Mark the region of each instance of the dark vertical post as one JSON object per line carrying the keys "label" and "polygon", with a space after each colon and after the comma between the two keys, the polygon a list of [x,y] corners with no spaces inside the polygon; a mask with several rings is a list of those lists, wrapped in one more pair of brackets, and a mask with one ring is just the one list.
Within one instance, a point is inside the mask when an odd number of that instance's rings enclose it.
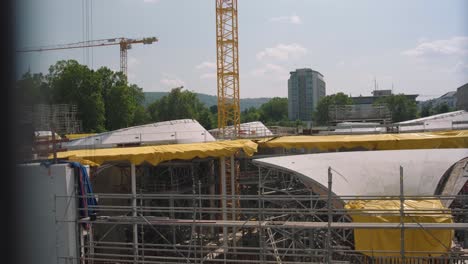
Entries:
{"label": "dark vertical post", "polygon": [[400,166],[400,227],[401,225],[400,234],[400,253],[402,261],[402,263],[405,263],[405,242],[404,223],[404,187],[403,182],[404,184],[403,177],[403,168],[404,167]]}
{"label": "dark vertical post", "polygon": [[327,207],[328,211],[327,238],[327,263],[332,263],[332,256],[331,235],[331,225],[333,216],[332,213],[332,178],[331,167],[329,167],[328,170],[328,188]]}

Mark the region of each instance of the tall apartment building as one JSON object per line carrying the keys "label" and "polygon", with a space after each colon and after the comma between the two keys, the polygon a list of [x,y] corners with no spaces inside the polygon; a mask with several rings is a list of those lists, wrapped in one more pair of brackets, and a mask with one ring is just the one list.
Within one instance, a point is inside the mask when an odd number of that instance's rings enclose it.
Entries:
{"label": "tall apartment building", "polygon": [[309,68],[302,69],[298,69],[295,71],[290,72],[290,77],[288,81],[288,116],[290,120],[312,121],[312,112],[315,110],[320,99],[326,95],[326,85],[322,74]]}
{"label": "tall apartment building", "polygon": [[467,83],[457,88],[456,97],[457,103],[456,101],[456,106],[457,110],[464,110],[468,111],[468,83]]}

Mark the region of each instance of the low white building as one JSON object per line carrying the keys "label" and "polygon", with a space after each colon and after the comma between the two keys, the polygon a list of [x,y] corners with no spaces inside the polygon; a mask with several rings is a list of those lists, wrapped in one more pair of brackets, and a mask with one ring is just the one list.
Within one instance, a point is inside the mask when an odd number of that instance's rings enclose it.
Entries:
{"label": "low white building", "polygon": [[342,122],[344,123],[339,123],[336,125],[336,129],[333,131],[328,131],[322,132],[319,134],[364,134],[385,133],[387,129],[380,124],[381,123],[361,122]]}

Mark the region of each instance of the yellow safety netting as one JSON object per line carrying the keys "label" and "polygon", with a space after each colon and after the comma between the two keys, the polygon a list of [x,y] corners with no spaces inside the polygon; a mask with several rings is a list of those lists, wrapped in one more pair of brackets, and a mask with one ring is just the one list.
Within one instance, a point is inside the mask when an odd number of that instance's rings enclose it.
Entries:
{"label": "yellow safety netting", "polygon": [[[450,229],[406,229],[404,233],[405,256],[439,256],[450,249],[454,231]],[[401,242],[400,229],[354,229],[355,245],[355,249],[369,256],[399,256]],[[400,223],[400,201],[396,200],[361,200],[347,203],[345,207],[349,212],[354,222],[367,223]],[[445,208],[439,200],[405,200],[404,205],[405,215],[403,219],[404,223],[452,223],[452,218],[449,209]],[[378,251],[387,251],[387,253],[383,252]]]}
{"label": "yellow safety netting", "polygon": [[88,133],[86,134],[69,134],[65,135],[65,137],[71,140],[82,138],[90,136],[96,135],[96,133]]}
{"label": "yellow safety netting", "polygon": [[137,165],[146,162],[156,165],[162,162],[176,159],[189,160],[195,158],[218,157],[225,157],[230,156],[242,149],[247,155],[252,156],[257,150],[257,144],[249,140],[234,140],[230,141],[223,141],[203,143],[181,144],[150,146],[119,148],[93,149],[75,150],[57,153],[58,158],[81,162],[81,163],[93,166],[99,165],[108,161],[128,161]]}
{"label": "yellow safety netting", "polygon": [[275,147],[290,148],[300,148],[326,150],[362,148],[373,150],[388,150],[411,149],[453,148],[468,148],[468,131],[447,131],[445,132],[404,133],[400,134],[385,134],[363,135],[339,135],[317,136],[287,136],[276,138],[265,139],[258,141],[260,147],[275,148]]}

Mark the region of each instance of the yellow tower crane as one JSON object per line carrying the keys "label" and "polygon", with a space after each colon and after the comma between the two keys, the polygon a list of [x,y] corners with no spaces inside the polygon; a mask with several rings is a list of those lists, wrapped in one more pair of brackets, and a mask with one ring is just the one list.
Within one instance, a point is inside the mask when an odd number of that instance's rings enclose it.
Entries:
{"label": "yellow tower crane", "polygon": [[[217,55],[217,75],[218,115],[218,129],[223,138],[235,138],[239,136],[240,132],[240,106],[239,83],[238,41],[238,21],[237,0],[216,0],[216,33]],[[240,193],[239,177],[240,171],[239,163],[232,156],[230,160],[225,160],[225,184],[220,183],[220,188],[223,194],[235,196]],[[225,206],[229,208],[239,208],[240,204],[240,200],[234,198],[228,201],[222,199],[221,204],[225,203]],[[223,220],[229,219],[234,220],[239,219],[239,214],[234,213],[228,216],[223,212]],[[227,231],[223,230],[224,233],[227,237]],[[228,129],[229,125],[232,129]]]}
{"label": "yellow tower crane", "polygon": [[127,75],[127,51],[132,48],[132,44],[151,44],[159,40],[155,37],[151,37],[135,39],[126,38],[120,37],[122,38],[103,39],[72,43],[38,47],[34,48],[27,48],[18,50],[18,52],[37,52],[55,50],[70,49],[81,48],[94,47],[116,45],[120,45],[120,69],[126,77]]}
{"label": "yellow tower crane", "polygon": [[[236,137],[239,135],[240,127],[240,107],[239,84],[238,42],[238,29],[237,0],[216,0],[216,33],[217,55],[217,75],[218,117],[218,128],[225,139],[229,136]],[[233,126],[232,131],[228,131],[227,126]]]}

